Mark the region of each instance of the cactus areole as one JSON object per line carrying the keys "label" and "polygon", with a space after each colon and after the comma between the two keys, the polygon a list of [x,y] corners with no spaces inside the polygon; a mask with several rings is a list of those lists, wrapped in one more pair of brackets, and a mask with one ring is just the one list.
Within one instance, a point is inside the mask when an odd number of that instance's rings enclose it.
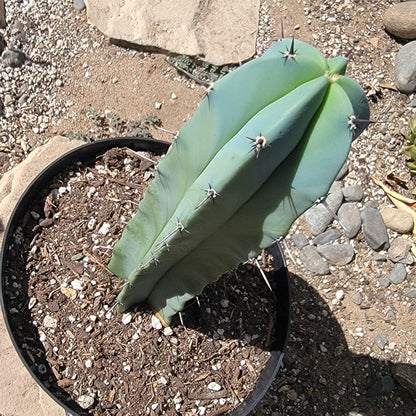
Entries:
{"label": "cactus areole", "polygon": [[216,82],[193,116],[180,130],[168,153],[158,164],[154,179],[149,186],[135,216],[131,219],[115,247],[108,268],[126,282],[118,298],[118,311],[122,312],[145,301],[169,324],[173,315],[183,309],[185,303],[200,293],[206,285],[218,279],[221,274],[258,255],[260,251],[285,236],[293,222],[320,197],[326,194],[346,159],[353,139],[358,136],[368,123],[369,109],[365,94],[356,82],[344,76],[347,60],[341,56],[328,60],[314,47],[297,40],[286,39],[273,45],[259,58],[245,64]]}

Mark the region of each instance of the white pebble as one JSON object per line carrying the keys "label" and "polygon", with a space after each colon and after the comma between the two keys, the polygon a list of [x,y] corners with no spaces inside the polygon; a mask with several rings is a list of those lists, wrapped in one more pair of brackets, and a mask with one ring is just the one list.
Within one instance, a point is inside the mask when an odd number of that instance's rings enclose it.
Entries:
{"label": "white pebble", "polygon": [[158,330],[162,329],[162,325],[159,319],[154,315],[153,315],[151,320],[151,324],[153,328]]}
{"label": "white pebble", "polygon": [[214,391],[219,391],[221,390],[221,386],[218,383],[214,382],[210,382],[207,387],[208,387],[209,390]]}
{"label": "white pebble", "polygon": [[76,290],[82,290],[83,288],[83,282],[79,279],[74,279],[71,283],[72,288]]}
{"label": "white pebble", "polygon": [[53,329],[57,327],[57,319],[56,319],[49,315],[46,315],[43,321],[43,325],[44,327]]}
{"label": "white pebble", "polygon": [[162,377],[159,378],[158,383],[160,384],[167,385],[168,383],[167,379],[166,378],[162,376]]}
{"label": "white pebble", "polygon": [[98,231],[99,234],[105,235],[109,232],[110,228],[111,227],[109,223],[104,222]]}
{"label": "white pebble", "polygon": [[92,366],[92,361],[89,359],[85,361],[85,367],[87,368],[91,368]]}
{"label": "white pebble", "polygon": [[92,186],[91,186],[88,191],[87,193],[87,197],[90,198],[96,193],[96,188]]}
{"label": "white pebble", "polygon": [[82,395],[76,400],[79,405],[84,409],[86,409],[92,406],[94,402],[94,398],[90,396],[86,395]]}
{"label": "white pebble", "polygon": [[198,413],[200,416],[204,416],[206,412],[206,408],[202,406],[201,405],[198,409]]}
{"label": "white pebble", "polygon": [[338,290],[335,295],[336,297],[336,299],[340,300],[344,299],[344,294],[343,290]]}
{"label": "white pebble", "polygon": [[28,306],[29,310],[32,309],[35,304],[36,304],[37,300],[35,297],[31,297],[33,298],[30,298]]}
{"label": "white pebble", "polygon": [[126,325],[130,323],[132,319],[132,315],[129,313],[127,314],[123,314],[122,319],[122,323]]}
{"label": "white pebble", "polygon": [[165,336],[169,336],[173,335],[173,329],[172,331],[171,327],[167,327],[165,328],[164,328],[163,332]]}

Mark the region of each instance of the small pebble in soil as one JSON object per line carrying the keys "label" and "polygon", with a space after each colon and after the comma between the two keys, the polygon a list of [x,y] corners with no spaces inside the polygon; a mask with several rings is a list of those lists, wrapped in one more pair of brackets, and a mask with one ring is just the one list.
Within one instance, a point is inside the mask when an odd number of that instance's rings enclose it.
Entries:
{"label": "small pebble in soil", "polygon": [[210,382],[207,387],[209,390],[214,391],[220,391],[222,388],[218,383],[214,382]]}
{"label": "small pebble in soil", "polygon": [[385,350],[384,349],[387,344],[388,340],[387,339],[387,335],[379,333],[381,334],[377,334],[374,340],[375,345],[381,350]]}
{"label": "small pebble in soil", "polygon": [[358,293],[354,293],[351,297],[352,301],[357,305],[361,305],[362,301],[362,296],[361,294],[357,292]]}
{"label": "small pebble in soil", "polygon": [[83,409],[87,409],[92,406],[94,402],[94,398],[88,395],[81,395],[76,401]]}
{"label": "small pebble in soil", "polygon": [[381,277],[377,280],[378,282],[378,284],[382,287],[387,288],[390,284],[391,283],[389,279],[390,278],[385,277]]}
{"label": "small pebble in soil", "polygon": [[343,300],[344,298],[344,291],[342,290],[338,290],[335,295],[337,300]]}
{"label": "small pebble in soil", "polygon": [[162,325],[160,320],[154,315],[152,315],[151,322],[152,327],[157,330],[158,330],[162,329]]}
{"label": "small pebble in soil", "polygon": [[79,279],[74,279],[71,283],[72,288],[76,290],[82,290],[83,288],[83,282]]}
{"label": "small pebble in soil", "polygon": [[405,296],[409,298],[416,298],[416,288],[411,288],[406,292]]}
{"label": "small pebble in soil", "polygon": [[132,315],[129,313],[127,314],[123,314],[122,318],[122,322],[125,326],[126,325],[130,323],[132,319]]}
{"label": "small pebble in soil", "polygon": [[399,284],[403,282],[406,278],[407,274],[406,267],[405,265],[401,263],[396,263],[398,264],[395,264],[390,274],[389,279],[392,283],[397,284]]}
{"label": "small pebble in soil", "polygon": [[169,336],[173,335],[173,331],[171,327],[168,327],[164,328],[163,332],[165,336]]}
{"label": "small pebble in soil", "polygon": [[43,325],[45,328],[49,328],[52,329],[56,328],[57,324],[57,319],[56,319],[49,315],[46,315],[43,320]]}

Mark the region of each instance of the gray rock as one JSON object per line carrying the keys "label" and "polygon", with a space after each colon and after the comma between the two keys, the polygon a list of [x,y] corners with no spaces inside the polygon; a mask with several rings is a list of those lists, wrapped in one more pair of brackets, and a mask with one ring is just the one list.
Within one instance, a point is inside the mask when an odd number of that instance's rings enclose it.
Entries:
{"label": "gray rock", "polygon": [[387,375],[386,375],[372,385],[367,391],[367,395],[371,397],[384,395],[390,393],[395,389],[396,385],[395,381],[391,376]]}
{"label": "gray rock", "polygon": [[345,201],[350,202],[357,202],[362,200],[364,195],[363,189],[361,185],[351,185],[353,186],[349,186],[342,188],[342,190]]}
{"label": "gray rock", "polygon": [[0,60],[0,62],[3,66],[16,68],[22,66],[26,60],[26,56],[22,51],[10,49],[5,49],[1,55]]}
{"label": "gray rock", "polygon": [[354,293],[351,297],[352,301],[357,305],[361,305],[363,300],[362,295],[358,292]]}
{"label": "gray rock", "polygon": [[322,204],[319,204],[312,207],[306,211],[305,216],[305,220],[308,228],[311,233],[316,236],[324,232],[327,228],[333,221],[333,215],[330,214],[326,207]]}
{"label": "gray rock", "polygon": [[394,73],[395,85],[401,92],[406,93],[411,93],[416,91],[416,41],[411,42],[402,47],[397,54],[395,60],[395,69]]}
{"label": "gray rock", "polygon": [[323,245],[317,247],[318,253],[326,259],[332,264],[336,265],[341,266],[345,265],[349,263],[353,260],[355,254],[352,246],[348,244],[336,244],[332,245]]}
{"label": "gray rock", "polygon": [[252,57],[256,52],[256,40],[258,29],[260,6],[260,0],[241,0],[237,2],[219,0],[203,1],[181,0],[160,0],[156,2],[152,0],[135,1],[115,0],[84,0],[87,8],[88,20],[107,36],[115,42],[133,46],[142,46],[193,56],[197,56],[206,61],[216,65],[243,62]]}
{"label": "gray rock", "polygon": [[383,351],[388,341],[387,338],[388,337],[384,334],[380,334],[382,333],[378,334],[377,334],[374,340],[375,345]]}
{"label": "gray rock", "polygon": [[86,7],[84,1],[82,0],[73,0],[73,6],[76,10],[80,11],[84,9]]}
{"label": "gray rock", "polygon": [[398,363],[400,364],[396,364],[393,370],[393,376],[396,381],[411,394],[414,400],[416,400],[416,366],[402,363]]}
{"label": "gray rock", "polygon": [[389,8],[384,12],[383,19],[383,23],[387,31],[397,37],[404,39],[416,39],[416,4],[413,0],[409,2],[398,3]]}
{"label": "gray rock", "polygon": [[391,243],[391,245],[388,251],[388,255],[391,261],[395,263],[413,264],[413,257],[410,251],[411,247],[411,243],[405,238],[395,238]]}
{"label": "gray rock", "polygon": [[315,246],[305,246],[300,252],[299,256],[306,269],[310,271],[319,275],[324,275],[329,274],[329,268],[326,262],[323,260]]}
{"label": "gray rock", "polygon": [[378,209],[378,201],[374,200],[370,200],[366,202],[365,207],[366,208],[371,208]]}
{"label": "gray rock", "polygon": [[338,181],[334,181],[331,186],[328,192],[328,194],[330,194],[342,190],[342,184]]}
{"label": "gray rock", "polygon": [[325,198],[325,202],[324,202],[327,206],[327,207],[331,214],[336,214],[338,211],[342,203],[344,198],[342,190],[340,188],[331,193]]}
{"label": "gray rock", "polygon": [[408,213],[402,210],[396,208],[392,208],[388,207],[381,210],[380,212],[383,218],[386,227],[401,234],[406,234],[411,232],[413,228],[413,220],[412,216]]}
{"label": "gray rock", "polygon": [[365,239],[368,245],[374,250],[381,250],[389,248],[389,239],[386,227],[379,211],[374,208],[366,207],[361,211],[362,227]]}
{"label": "gray rock", "polygon": [[413,287],[409,289],[405,294],[406,297],[411,298],[416,298],[416,288]]}
{"label": "gray rock", "polygon": [[350,203],[345,203],[339,208],[338,213],[339,222],[345,232],[345,234],[349,239],[353,238],[357,235],[361,228],[361,219],[360,212],[358,207],[355,203],[349,202]]}
{"label": "gray rock", "polygon": [[386,262],[387,260],[387,259],[386,255],[379,253],[377,253],[373,256],[373,260],[379,262]]}
{"label": "gray rock", "polygon": [[385,316],[386,316],[385,320],[390,323],[396,320],[396,316],[395,312],[392,307],[388,306],[385,310]]}
{"label": "gray rock", "polygon": [[407,273],[405,265],[401,263],[396,263],[398,264],[395,264],[389,276],[390,283],[391,282],[395,284],[399,284],[403,282],[406,279]]}
{"label": "gray rock", "polygon": [[312,234],[316,236],[324,232],[326,229],[333,221],[336,218],[336,214],[343,201],[343,195],[340,189],[332,193],[327,196],[323,202],[311,207],[305,214],[305,219],[309,230]]}
{"label": "gray rock", "polygon": [[305,235],[298,233],[296,233],[291,236],[291,240],[295,247],[299,249],[301,249],[309,244],[308,240]]}
{"label": "gray rock", "polygon": [[316,245],[320,245],[327,244],[336,240],[341,237],[341,233],[339,230],[335,229],[330,229],[316,236],[312,241],[312,243]]}
{"label": "gray rock", "polygon": [[386,288],[389,287],[391,282],[390,282],[389,278],[384,277],[380,277],[379,279],[378,277],[378,284],[382,287]]}

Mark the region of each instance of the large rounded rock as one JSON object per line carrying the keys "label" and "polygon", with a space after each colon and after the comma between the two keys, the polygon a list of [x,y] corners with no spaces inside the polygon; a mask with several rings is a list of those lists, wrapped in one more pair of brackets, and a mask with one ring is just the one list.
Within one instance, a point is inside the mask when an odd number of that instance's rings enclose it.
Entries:
{"label": "large rounded rock", "polygon": [[256,51],[256,43],[260,6],[260,0],[241,0],[237,2],[230,0],[193,1],[187,0],[164,0],[154,1],[144,0],[140,1],[128,0],[85,0],[89,21],[113,41],[129,46],[143,47],[200,57],[202,59],[216,65],[221,65],[243,61],[253,57]]}
{"label": "large rounded rock", "polygon": [[386,11],[383,16],[383,23],[387,31],[393,35],[405,39],[416,39],[416,1],[408,1],[410,2],[397,3],[388,9]]}
{"label": "large rounded rock", "polygon": [[416,89],[416,41],[408,43],[400,49],[396,56],[395,63],[395,71],[394,76],[395,80],[395,84],[400,91],[404,93],[413,93]]}
{"label": "large rounded rock", "polygon": [[388,249],[390,245],[387,230],[382,217],[380,213],[376,208],[367,207],[362,210],[361,214],[362,224],[362,228],[366,242],[374,250],[384,250]]}
{"label": "large rounded rock", "polygon": [[395,208],[387,207],[380,211],[384,222],[386,227],[401,234],[406,234],[411,232],[413,228],[413,220],[412,216],[408,213],[402,210]]}

